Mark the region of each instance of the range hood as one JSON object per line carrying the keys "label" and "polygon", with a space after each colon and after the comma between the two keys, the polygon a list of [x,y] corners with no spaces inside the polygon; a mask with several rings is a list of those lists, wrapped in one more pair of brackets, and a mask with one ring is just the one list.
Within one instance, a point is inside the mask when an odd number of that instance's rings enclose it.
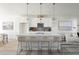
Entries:
{"label": "range hood", "polygon": [[45,28],[44,23],[37,23],[37,27],[30,27],[30,29],[28,30],[33,31],[51,31],[51,27],[46,27]]}

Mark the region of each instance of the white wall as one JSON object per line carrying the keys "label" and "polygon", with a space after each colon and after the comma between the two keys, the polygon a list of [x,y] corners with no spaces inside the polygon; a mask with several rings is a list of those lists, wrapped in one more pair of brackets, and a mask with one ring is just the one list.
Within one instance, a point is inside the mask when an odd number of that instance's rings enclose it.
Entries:
{"label": "white wall", "polygon": [[[22,17],[15,15],[0,15],[0,33],[4,33],[8,34],[9,40],[12,40],[16,38],[16,36],[19,32],[19,23],[21,22],[25,22],[27,20],[23,17]],[[13,30],[3,30],[3,26],[2,28],[3,25],[3,22],[13,22],[13,26],[14,26]]]}

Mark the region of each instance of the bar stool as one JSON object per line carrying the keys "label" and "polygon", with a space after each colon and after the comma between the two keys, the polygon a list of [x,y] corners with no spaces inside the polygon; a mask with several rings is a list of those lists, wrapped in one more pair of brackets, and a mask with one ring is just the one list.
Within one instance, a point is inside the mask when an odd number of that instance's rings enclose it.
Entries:
{"label": "bar stool", "polygon": [[37,38],[33,36],[31,36],[32,41],[31,39],[30,42],[30,46],[29,44],[30,50],[33,50],[34,44],[35,43],[36,43]]}
{"label": "bar stool", "polygon": [[47,42],[47,46],[48,50],[51,50],[51,42],[50,37],[46,36],[43,37],[43,38],[45,42],[46,44]]}
{"label": "bar stool", "polygon": [[17,51],[17,55],[18,55],[25,51],[26,49],[27,51],[27,42],[25,38],[23,37],[18,37],[18,44]]}
{"label": "bar stool", "polygon": [[7,34],[3,34],[3,44],[9,43],[8,42],[8,35]]}
{"label": "bar stool", "polygon": [[22,38],[20,37],[18,37],[18,42],[17,51],[17,55],[19,55],[21,53],[22,49],[22,41],[21,43]]}

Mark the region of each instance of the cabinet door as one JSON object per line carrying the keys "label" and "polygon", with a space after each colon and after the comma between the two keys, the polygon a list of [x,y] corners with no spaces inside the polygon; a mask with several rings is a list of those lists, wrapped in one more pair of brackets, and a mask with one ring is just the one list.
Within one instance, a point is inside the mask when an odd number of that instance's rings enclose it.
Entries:
{"label": "cabinet door", "polygon": [[22,34],[26,34],[27,30],[27,23],[20,23],[19,30],[21,31],[18,33]]}

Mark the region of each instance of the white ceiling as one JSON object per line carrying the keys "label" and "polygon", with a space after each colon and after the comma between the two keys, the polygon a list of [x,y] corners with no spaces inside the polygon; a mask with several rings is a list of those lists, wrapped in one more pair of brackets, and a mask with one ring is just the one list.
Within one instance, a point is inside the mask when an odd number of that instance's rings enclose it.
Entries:
{"label": "white ceiling", "polygon": [[[27,15],[27,4],[23,3],[0,3],[0,14],[15,14],[23,16],[26,16]],[[73,17],[77,16],[78,18],[79,14],[79,3],[56,3],[56,7],[55,10],[56,16],[75,16]],[[40,4],[38,3],[30,3],[28,6],[29,6],[28,9],[28,14],[31,15],[36,15],[40,14],[40,8]],[[42,13],[41,14],[46,15],[52,15],[53,13],[53,5],[50,3],[44,3],[43,5],[42,3],[41,11]]]}

